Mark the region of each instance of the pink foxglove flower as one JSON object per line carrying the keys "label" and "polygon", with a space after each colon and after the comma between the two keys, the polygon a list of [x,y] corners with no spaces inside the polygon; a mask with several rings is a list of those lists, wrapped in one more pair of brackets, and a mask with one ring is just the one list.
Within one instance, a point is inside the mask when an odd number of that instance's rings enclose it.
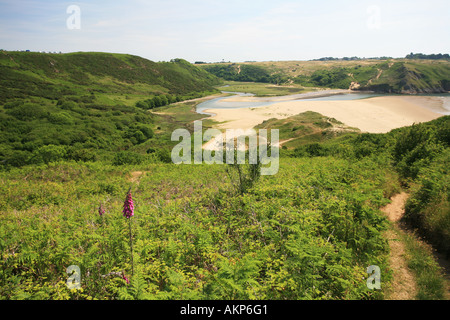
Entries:
{"label": "pink foxglove flower", "polygon": [[131,282],[129,280],[124,274],[123,278],[127,283],[128,284]]}
{"label": "pink foxglove flower", "polygon": [[126,198],[124,203],[123,216],[127,218],[127,219],[132,217],[134,214],[134,205],[131,193],[131,191],[128,191]]}
{"label": "pink foxglove flower", "polygon": [[98,212],[101,217],[104,213],[105,215],[105,209],[104,209],[102,204],[101,203],[98,209]]}

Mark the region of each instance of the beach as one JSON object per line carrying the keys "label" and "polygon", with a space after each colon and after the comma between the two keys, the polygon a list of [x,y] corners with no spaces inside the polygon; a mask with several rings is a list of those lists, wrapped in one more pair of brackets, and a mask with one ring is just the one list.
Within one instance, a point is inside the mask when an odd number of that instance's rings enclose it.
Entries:
{"label": "beach", "polygon": [[[431,121],[444,115],[438,111],[442,108],[442,100],[437,97],[411,96],[383,96],[357,100],[333,101],[284,100],[265,107],[232,109],[209,109],[204,111],[215,115],[210,118],[220,123],[215,126],[219,129],[250,129],[266,120],[273,118],[282,119],[307,111],[313,111],[335,119],[351,127],[358,128],[361,132],[376,133],[386,133],[393,129],[418,123]],[[249,101],[250,97],[233,97],[233,101]],[[281,98],[265,98],[275,101]]]}

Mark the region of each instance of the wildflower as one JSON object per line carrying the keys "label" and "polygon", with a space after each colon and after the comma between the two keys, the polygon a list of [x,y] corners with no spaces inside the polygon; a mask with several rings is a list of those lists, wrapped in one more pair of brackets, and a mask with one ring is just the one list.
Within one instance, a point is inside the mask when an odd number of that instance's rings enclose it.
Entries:
{"label": "wildflower", "polygon": [[98,209],[98,212],[101,217],[104,213],[105,215],[105,209],[104,209],[102,204],[101,203]]}
{"label": "wildflower", "polygon": [[127,218],[127,219],[132,217],[134,214],[134,205],[131,193],[131,190],[128,191],[128,192],[124,203],[123,216]]}
{"label": "wildflower", "polygon": [[129,279],[124,275],[123,274],[123,278],[127,283],[128,285],[130,283]]}

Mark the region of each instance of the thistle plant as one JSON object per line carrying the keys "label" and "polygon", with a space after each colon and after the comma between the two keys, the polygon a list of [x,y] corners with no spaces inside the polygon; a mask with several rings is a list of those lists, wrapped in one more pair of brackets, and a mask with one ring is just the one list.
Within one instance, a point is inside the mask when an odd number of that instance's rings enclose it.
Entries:
{"label": "thistle plant", "polygon": [[132,198],[131,189],[132,188],[130,188],[127,193],[125,201],[123,207],[123,215],[129,222],[129,233],[130,251],[131,259],[132,271],[132,275],[134,275],[133,251],[132,240],[132,234],[131,217],[134,216],[134,203]]}

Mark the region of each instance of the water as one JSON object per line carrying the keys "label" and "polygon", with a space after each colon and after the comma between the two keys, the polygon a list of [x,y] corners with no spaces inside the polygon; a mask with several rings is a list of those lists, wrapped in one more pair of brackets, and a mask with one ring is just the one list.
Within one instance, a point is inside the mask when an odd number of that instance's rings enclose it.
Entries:
{"label": "water", "polygon": [[[321,93],[317,93],[301,94],[293,96],[286,96],[284,100],[283,97],[277,97],[277,101],[271,101],[257,100],[249,102],[229,102],[223,101],[231,96],[217,98],[203,102],[197,105],[196,111],[201,114],[214,116],[213,113],[204,112],[204,110],[211,109],[227,109],[250,108],[256,108],[270,105],[284,101],[304,100],[309,101],[344,101],[365,99],[374,97],[391,96],[404,96],[406,95],[367,93],[346,93],[328,94],[324,96],[315,97],[313,96]],[[441,99],[443,103],[442,108],[437,109],[432,107],[433,111],[446,115],[450,115],[450,93],[444,93],[442,94],[422,94],[416,96],[431,97],[437,97]],[[224,93],[231,93],[238,96],[254,96],[253,94],[245,93],[222,91]],[[293,100],[292,97],[298,98]]]}
{"label": "water", "polygon": [[[263,102],[265,101],[245,102],[227,102],[223,100],[231,97],[230,96],[217,98],[200,103],[196,108],[197,113],[208,115],[215,115],[211,113],[204,112],[204,110],[211,109],[228,109],[249,108],[260,107],[270,105],[275,103],[278,101]],[[237,96],[254,96],[253,94],[247,93],[234,92],[222,91],[224,93],[231,93]]]}

